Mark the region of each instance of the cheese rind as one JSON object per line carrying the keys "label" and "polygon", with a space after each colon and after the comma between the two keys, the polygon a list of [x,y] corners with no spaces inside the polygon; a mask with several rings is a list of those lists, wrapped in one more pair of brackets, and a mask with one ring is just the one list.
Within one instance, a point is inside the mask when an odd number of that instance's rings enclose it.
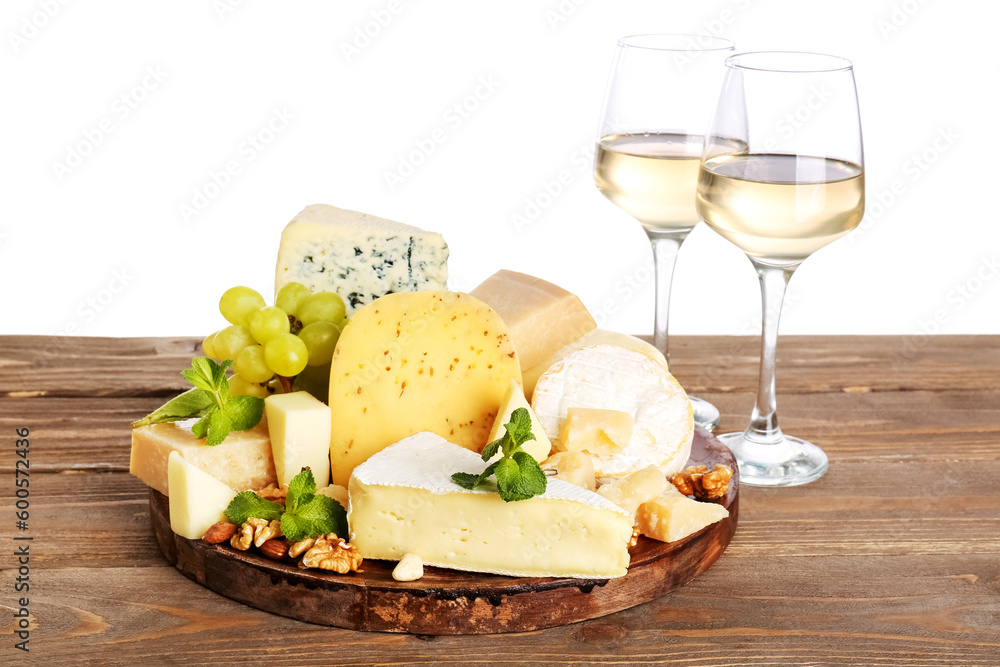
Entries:
{"label": "cheese rind", "polygon": [[625,348],[644,355],[665,370],[669,370],[667,361],[662,352],[648,342],[630,335],[599,329],[594,329],[562,348],[554,352],[540,362],[530,367],[522,366],[523,386],[525,394],[530,400],[539,377],[556,363],[579,349],[596,345],[612,345]]}
{"label": "cheese rind", "polygon": [[561,348],[596,328],[596,322],[579,298],[573,294],[551,283],[536,277],[502,269],[474,289],[469,293],[488,304],[500,314],[509,329],[520,359],[522,370],[536,365]]}
{"label": "cheese rind", "polygon": [[510,381],[520,381],[520,368],[508,331],[497,313],[482,302],[466,294],[451,292],[418,292],[387,295],[357,312],[344,328],[335,351],[331,367],[329,398],[333,425],[330,446],[332,481],[345,486],[353,469],[375,453],[405,437],[421,431],[431,431],[456,444],[477,452],[484,447]]}
{"label": "cheese rind", "polygon": [[532,407],[551,441],[554,451],[564,451],[566,447],[560,437],[560,430],[570,408],[578,407],[617,410],[630,414],[634,422],[632,435],[627,445],[618,452],[610,454],[593,454],[595,473],[599,479],[625,476],[650,465],[658,466],[666,475],[679,471],[688,460],[694,430],[693,413],[690,401],[681,386],[667,371],[644,355],[626,348],[608,345],[597,345],[574,351],[546,371],[539,379],[532,397]]}
{"label": "cheese rind", "polygon": [[337,293],[345,300],[348,317],[359,308],[388,293],[445,289],[448,277],[447,264],[449,249],[441,235],[404,224],[324,204],[315,204],[307,207],[287,225],[282,233],[276,268],[275,292],[288,282],[300,282],[314,291],[329,291]]}
{"label": "cheese rind", "polygon": [[627,512],[594,493],[568,483],[550,479],[545,494],[521,501],[504,503],[491,482],[469,491],[451,482],[453,472],[480,473],[486,465],[478,455],[430,433],[420,433],[393,444],[355,469],[349,484],[351,541],[367,558],[397,560],[414,552],[426,565],[515,576],[614,577],[626,575],[629,559],[627,545],[632,533],[632,517]]}
{"label": "cheese rind", "polygon": [[161,493],[168,495],[168,455],[175,450],[187,461],[214,476],[229,487],[239,490],[257,490],[277,480],[265,419],[250,431],[232,431],[220,445],[210,446],[192,436],[191,429],[197,418],[183,421],[157,424],[133,429],[130,463],[130,473]]}
{"label": "cheese rind", "polygon": [[293,393],[269,395],[264,402],[278,486],[286,485],[305,467],[310,467],[318,487],[324,487],[329,483],[330,473],[329,448],[331,432],[331,413],[330,408],[307,392],[302,391]]}
{"label": "cheese rind", "polygon": [[[491,442],[503,437],[506,433],[505,425],[509,422],[512,414],[517,408],[525,408],[528,412],[531,422],[531,430],[535,440],[529,440],[522,444],[522,449],[539,462],[547,458],[551,450],[551,444],[545,432],[524,396],[521,385],[512,379],[500,404],[500,409],[486,442]],[[492,461],[501,457],[502,453],[498,452]]]}
{"label": "cheese rind", "polygon": [[168,480],[169,494],[168,503],[171,528],[178,535],[193,540],[202,538],[208,529],[216,522],[226,520],[225,510],[236,495],[235,491],[214,477],[186,461],[177,451],[169,453],[168,462]]}

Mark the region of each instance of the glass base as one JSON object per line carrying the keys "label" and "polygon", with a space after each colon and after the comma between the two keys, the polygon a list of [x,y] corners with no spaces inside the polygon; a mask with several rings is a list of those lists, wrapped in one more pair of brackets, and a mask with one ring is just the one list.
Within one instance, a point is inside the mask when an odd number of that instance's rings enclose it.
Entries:
{"label": "glass base", "polygon": [[794,437],[782,435],[781,440],[772,444],[764,443],[748,439],[744,432],[722,434],[717,437],[733,451],[739,467],[739,481],[740,485],[775,487],[801,485],[814,481],[826,473],[828,466],[828,456],[816,445]]}
{"label": "glass base", "polygon": [[693,396],[689,396],[693,409],[695,423],[702,427],[710,432],[717,428],[720,420],[720,414],[717,408],[712,404],[707,401]]}

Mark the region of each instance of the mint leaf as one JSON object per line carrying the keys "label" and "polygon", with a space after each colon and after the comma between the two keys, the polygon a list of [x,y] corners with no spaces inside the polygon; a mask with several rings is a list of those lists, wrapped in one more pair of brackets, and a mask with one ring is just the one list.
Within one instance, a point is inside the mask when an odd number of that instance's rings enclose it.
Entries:
{"label": "mint leaf", "polygon": [[300,507],[306,505],[315,497],[315,493],[317,488],[314,476],[310,469],[306,468],[294,476],[290,482],[286,498],[286,510],[293,513],[297,512]]}
{"label": "mint leaf", "polygon": [[269,521],[279,519],[284,508],[278,503],[261,498],[249,490],[240,493],[230,502],[225,511],[226,516],[230,521],[238,526],[242,525],[249,518],[254,517],[264,519]]}
{"label": "mint leaf", "polygon": [[211,416],[219,409],[213,405],[207,410],[205,412],[201,419],[192,426],[191,431],[193,435],[197,439],[202,439],[207,437]]}
{"label": "mint leaf", "polygon": [[458,472],[460,473],[455,473],[451,476],[451,480],[456,484],[466,489],[471,490],[478,484],[479,476],[471,473]]}
{"label": "mint leaf", "polygon": [[[525,452],[516,452],[512,458],[504,458],[495,471],[498,490],[502,499],[508,502],[527,499],[544,492],[547,484],[545,476],[538,465],[530,455]],[[529,464],[533,464],[534,471]]]}
{"label": "mint leaf", "polygon": [[231,429],[229,416],[222,410],[215,409],[208,416],[208,427],[206,445],[213,446],[220,444],[229,434]]}
{"label": "mint leaf", "polygon": [[202,412],[212,406],[214,402],[212,396],[202,388],[193,388],[172,399],[145,417],[130,424],[133,429],[154,424],[183,420],[195,416],[200,416]]}
{"label": "mint leaf", "polygon": [[345,509],[335,500],[325,495],[315,495],[306,503],[300,506],[293,512],[286,505],[286,510],[281,519],[282,532],[286,538],[292,541],[299,541],[307,538],[334,532],[340,537],[346,538],[348,534],[348,528]]}
{"label": "mint leaf", "polygon": [[531,431],[531,420],[527,409],[523,408],[517,408],[512,413],[509,422],[504,427],[506,432],[502,440],[502,445],[505,456],[511,456],[515,452],[520,450],[523,443],[535,439]]}
{"label": "mint leaf", "polygon": [[500,459],[489,465],[478,475],[462,472],[453,474],[450,480],[463,488],[471,490],[483,483],[492,475],[496,475],[498,491],[502,499],[508,502],[527,499],[544,493],[547,487],[547,478],[535,459],[522,450],[522,443],[535,439],[531,429],[531,416],[526,408],[518,408],[512,412],[509,422],[505,426],[505,433],[501,438],[486,445],[481,454],[483,460],[488,461],[496,455],[497,451],[502,449],[503,455]]}
{"label": "mint leaf", "polygon": [[547,487],[548,478],[538,462],[527,452],[519,451],[512,456],[519,468],[518,483],[516,487],[517,492],[524,494],[528,497],[543,494]]}
{"label": "mint leaf", "polygon": [[233,364],[233,360],[225,360],[218,364],[206,357],[199,358],[204,359],[210,364],[210,376],[214,385],[221,388],[224,385],[228,386],[228,380],[226,376],[226,370]]}
{"label": "mint leaf", "polygon": [[[234,431],[244,431],[254,428],[261,420],[264,409],[264,399],[247,395],[229,396],[225,402],[226,411],[230,419],[230,428]],[[229,386],[227,381],[223,386]]]}
{"label": "mint leaf", "polygon": [[345,509],[334,499],[324,495],[317,495],[315,477],[310,469],[305,468],[290,481],[286,498],[285,511],[281,518],[282,532],[289,540],[298,541],[306,538],[329,533],[335,533],[340,537],[346,538],[348,534],[348,527]]}
{"label": "mint leaf", "polygon": [[481,454],[483,461],[489,461],[497,452],[501,448],[502,439],[497,439],[485,446]]}
{"label": "mint leaf", "polygon": [[504,459],[501,459],[489,465],[478,477],[476,483],[476,487],[486,481],[486,479],[492,475],[496,469]]}
{"label": "mint leaf", "polygon": [[181,370],[181,375],[191,384],[198,388],[202,389],[208,392],[214,392],[215,388],[211,380],[206,377],[196,370],[190,369]]}

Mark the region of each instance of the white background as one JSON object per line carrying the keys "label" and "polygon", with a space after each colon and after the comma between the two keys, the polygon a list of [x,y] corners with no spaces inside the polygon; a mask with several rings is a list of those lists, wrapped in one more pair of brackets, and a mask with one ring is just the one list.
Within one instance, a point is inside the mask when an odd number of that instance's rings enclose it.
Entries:
{"label": "white background", "polygon": [[[1000,333],[1000,290],[996,264],[1000,241],[993,169],[997,147],[998,3],[901,0],[723,0],[693,2],[582,0],[294,2],[211,0],[166,2],[5,0],[0,18],[0,83],[4,92],[0,222],[1,334],[204,335],[225,325],[215,306],[222,291],[235,284],[251,285],[269,296],[280,230],[304,205],[322,201],[442,232],[451,246],[451,287],[468,290],[501,266],[540,275],[579,294],[605,327],[633,333],[650,332],[653,300],[648,243],[639,226],[597,193],[590,175],[592,144],[616,38],[639,32],[693,32],[730,37],[740,50],[783,49],[836,53],[855,61],[865,139],[869,211],[861,229],[808,259],[792,281],[781,333],[838,334]],[[674,293],[672,333],[745,334],[759,331],[759,295],[755,275],[743,254],[701,225],[682,249]],[[444,139],[403,182],[390,187],[386,178],[440,127]],[[571,182],[553,198],[539,197],[562,170]],[[514,224],[532,199],[544,205],[528,226]],[[211,184],[231,161],[240,171],[218,188]]]}

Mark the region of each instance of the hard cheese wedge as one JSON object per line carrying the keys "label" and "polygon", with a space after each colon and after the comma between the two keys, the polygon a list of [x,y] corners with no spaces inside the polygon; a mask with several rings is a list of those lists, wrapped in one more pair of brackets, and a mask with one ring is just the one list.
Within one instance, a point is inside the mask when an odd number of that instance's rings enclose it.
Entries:
{"label": "hard cheese wedge", "polygon": [[622,411],[580,407],[570,407],[560,429],[560,438],[563,448],[567,451],[585,451],[592,454],[614,454],[619,452],[628,444],[635,424],[631,414]]}
{"label": "hard cheese wedge", "polygon": [[481,301],[466,294],[450,292],[418,292],[387,295],[357,312],[344,329],[332,360],[329,396],[333,425],[330,446],[332,481],[345,486],[352,470],[378,451],[414,433],[428,430],[470,450],[479,451],[487,444],[489,434],[511,380],[520,381],[520,367],[508,332],[498,314]]}
{"label": "hard cheese wedge", "polygon": [[450,443],[433,433],[419,433],[384,449],[355,470],[349,483],[351,541],[367,558],[398,560],[408,553],[415,553],[425,564],[461,570],[517,576],[618,577],[626,574],[629,561],[628,542],[632,534],[632,517],[628,512],[594,493],[552,478],[545,493],[524,501],[505,503],[491,484],[468,491],[449,480],[453,472],[481,473],[486,464],[474,453]]}
{"label": "hard cheese wedge", "polygon": [[217,479],[188,462],[176,452],[171,452],[168,459],[169,512],[172,531],[188,539],[200,539],[213,524],[226,518],[224,512],[230,502],[236,495],[235,491]]}
{"label": "hard cheese wedge", "polygon": [[250,431],[233,431],[218,446],[210,446],[192,436],[191,429],[197,418],[178,422],[164,423],[133,429],[130,465],[130,472],[149,486],[168,496],[168,456],[175,451],[192,464],[216,477],[229,487],[239,490],[255,490],[277,481],[265,419]]}
{"label": "hard cheese wedge", "polygon": [[[530,407],[519,384],[512,379],[502,400],[499,414],[495,421],[486,442],[491,442],[503,437],[506,432],[505,424],[509,423],[512,413],[519,408],[525,408],[528,412],[531,419],[531,430],[536,439],[523,443],[522,449],[531,455],[536,461],[540,462],[547,458],[551,449],[551,444],[542,427]],[[503,455],[499,452],[496,459]]]}
{"label": "hard cheese wedge", "polygon": [[267,397],[264,402],[278,484],[285,485],[306,466],[310,468],[319,487],[327,486],[330,475],[329,448],[331,429],[331,413],[330,408],[307,392],[295,392],[287,394],[276,394]]}
{"label": "hard cheese wedge", "polygon": [[520,359],[522,370],[531,367],[541,362],[554,352],[596,328],[596,322],[578,297],[560,287],[536,277],[507,270],[500,270],[469,293],[482,300],[498,312],[509,329]]}
{"label": "hard cheese wedge", "polygon": [[595,472],[598,478],[622,477],[651,465],[657,466],[666,475],[679,471],[689,458],[694,426],[692,406],[683,389],[667,371],[643,354],[619,346],[597,345],[575,351],[546,371],[539,379],[532,398],[532,407],[550,439],[555,451],[563,451],[567,448],[560,438],[560,429],[569,409],[576,407],[615,410],[631,414],[634,424],[631,437],[625,447],[613,454],[593,455]]}
{"label": "hard cheese wedge", "polygon": [[724,506],[713,503],[696,501],[682,494],[670,485],[663,494],[642,504],[638,509],[636,520],[642,535],[666,542],[672,542],[688,536],[715,522],[727,517],[730,513]]}
{"label": "hard cheese wedge", "polygon": [[662,352],[652,345],[641,339],[629,335],[611,331],[596,329],[583,334],[583,336],[554,352],[540,362],[530,367],[522,366],[523,386],[525,394],[530,400],[539,377],[548,369],[577,350],[596,345],[612,345],[628,349],[644,355],[665,370],[668,370],[668,364]]}
{"label": "hard cheese wedge", "polygon": [[333,291],[345,300],[348,314],[388,293],[446,289],[448,248],[440,234],[358,212],[341,209],[325,204],[316,204],[307,207],[288,224],[282,233],[276,268],[275,292],[288,282],[300,282],[314,291]]}

